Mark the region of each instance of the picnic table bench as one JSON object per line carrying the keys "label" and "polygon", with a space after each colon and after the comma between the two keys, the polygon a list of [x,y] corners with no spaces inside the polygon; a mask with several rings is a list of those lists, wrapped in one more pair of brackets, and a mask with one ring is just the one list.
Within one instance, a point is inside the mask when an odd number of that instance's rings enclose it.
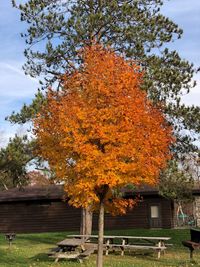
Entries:
{"label": "picnic table bench", "polygon": [[[121,254],[123,257],[125,250],[152,250],[157,252],[158,254],[158,258],[160,258],[162,252],[167,248],[164,242],[170,240],[170,237],[154,237],[134,236],[119,236],[105,235],[104,238],[104,245],[105,255],[108,255],[110,250],[114,250],[118,248],[121,250]],[[98,235],[70,235],[67,237],[80,238],[78,239],[83,240],[87,243],[92,241],[93,240],[97,241],[98,237]]]}
{"label": "picnic table bench", "polygon": [[58,262],[59,259],[75,259],[82,263],[83,259],[89,256],[94,252],[94,248],[92,247],[86,247],[85,245],[85,241],[81,239],[73,238],[68,238],[64,240],[58,243],[57,242],[57,247],[52,249],[51,250],[48,254],[49,257],[55,258],[55,262]]}
{"label": "picnic table bench", "polygon": [[196,229],[190,229],[190,238],[191,236],[190,240],[184,241],[182,241],[183,246],[187,247],[190,251],[190,258],[192,261],[193,257],[193,251],[196,249],[200,249],[200,231]]}

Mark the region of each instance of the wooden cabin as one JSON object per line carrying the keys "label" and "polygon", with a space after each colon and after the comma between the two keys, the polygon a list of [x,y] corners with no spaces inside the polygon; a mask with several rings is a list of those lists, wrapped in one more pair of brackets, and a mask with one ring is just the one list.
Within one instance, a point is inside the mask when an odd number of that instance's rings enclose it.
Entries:
{"label": "wooden cabin", "polygon": [[[20,190],[16,188],[0,192],[0,232],[30,233],[37,232],[65,231],[80,230],[81,210],[68,205],[68,204],[64,199],[64,192],[62,186],[52,185],[47,186],[39,186],[25,187]],[[174,228],[174,206],[173,202],[160,196],[157,189],[149,188],[144,188],[137,191],[129,191],[125,192],[125,197],[128,198],[134,197],[139,194],[142,198],[134,209],[126,213],[128,214],[121,216],[112,216],[108,214],[105,215],[105,229],[109,229],[140,228]],[[93,230],[97,229],[98,216],[94,213],[93,220]]]}

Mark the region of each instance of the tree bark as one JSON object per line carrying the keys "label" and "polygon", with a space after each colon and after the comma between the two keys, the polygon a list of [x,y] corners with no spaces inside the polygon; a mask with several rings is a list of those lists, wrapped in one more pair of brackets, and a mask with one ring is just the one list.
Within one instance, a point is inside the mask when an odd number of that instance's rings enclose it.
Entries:
{"label": "tree bark", "polygon": [[92,217],[93,214],[90,210],[90,208],[86,208],[88,209],[85,209],[85,235],[91,235],[92,233],[92,219],[93,215]]}
{"label": "tree bark", "polygon": [[104,228],[104,204],[102,199],[100,202],[99,218],[98,229],[98,248],[97,261],[97,265],[95,266],[99,267],[103,267],[103,244]]}
{"label": "tree bark", "polygon": [[81,210],[81,218],[80,233],[81,235],[85,235],[85,228],[86,230],[85,223],[86,221],[85,216],[86,218],[85,214],[85,210],[83,207]]}
{"label": "tree bark", "polygon": [[90,210],[90,208],[84,209],[82,207],[81,214],[81,219],[80,234],[83,235],[91,235],[92,233],[92,217],[93,213]]}

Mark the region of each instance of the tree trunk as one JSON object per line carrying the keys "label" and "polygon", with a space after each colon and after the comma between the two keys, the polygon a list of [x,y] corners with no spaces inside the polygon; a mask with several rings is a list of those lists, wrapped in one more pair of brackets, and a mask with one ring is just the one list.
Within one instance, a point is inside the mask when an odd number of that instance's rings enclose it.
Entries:
{"label": "tree trunk", "polygon": [[93,215],[89,208],[85,209],[82,208],[81,213],[81,219],[80,234],[83,235],[91,235],[92,231],[92,215]]}
{"label": "tree trunk", "polygon": [[85,209],[85,235],[91,235],[92,233],[92,220],[93,214],[90,210],[90,208],[86,208],[88,209]]}
{"label": "tree trunk", "polygon": [[103,244],[104,228],[104,204],[102,199],[100,202],[99,218],[98,229],[98,248],[97,261],[97,265],[95,266],[99,267],[103,267]]}
{"label": "tree trunk", "polygon": [[86,218],[85,214],[85,210],[83,207],[81,210],[81,218],[80,233],[81,235],[85,235],[85,228],[86,230],[85,223],[86,221],[85,216]]}

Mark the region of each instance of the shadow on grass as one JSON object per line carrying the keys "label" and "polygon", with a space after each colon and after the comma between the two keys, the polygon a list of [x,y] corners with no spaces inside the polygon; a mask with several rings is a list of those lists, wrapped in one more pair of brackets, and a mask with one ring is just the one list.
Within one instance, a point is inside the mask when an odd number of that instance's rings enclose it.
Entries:
{"label": "shadow on grass", "polygon": [[[57,263],[55,263],[55,258],[50,258],[47,254],[43,253],[40,253],[36,255],[30,258],[29,258],[33,264],[34,262],[36,267],[37,266],[36,263],[42,263],[49,264],[53,266]],[[84,265],[80,265],[79,261],[76,259],[59,259],[58,264],[59,267],[61,265],[59,264],[64,264],[64,266],[71,266],[69,267],[74,266],[85,266],[85,263]]]}
{"label": "shadow on grass", "polygon": [[[194,261],[191,261],[186,258],[185,261],[183,258],[179,258],[179,259],[172,256],[168,257],[166,256],[168,255],[161,255],[160,259],[157,258],[157,254],[155,252],[149,251],[143,251],[145,252],[137,251],[132,251],[128,253],[127,253],[122,257],[121,257],[119,252],[114,252],[109,253],[109,256],[114,258],[119,259],[119,262],[123,260],[126,261],[126,260],[131,262],[130,265],[131,266],[131,264],[137,264],[133,266],[151,266],[157,267],[155,266],[170,267],[195,267],[200,266],[200,262],[198,260]],[[136,261],[136,263],[134,263],[134,258]]]}
{"label": "shadow on grass", "polygon": [[[140,252],[136,253],[126,254],[126,255],[122,257],[119,253],[115,252],[117,253],[110,253],[108,257],[107,256],[104,258],[105,264],[106,262],[105,266],[110,266],[108,267],[115,266],[121,266],[119,267],[126,266],[149,266],[176,267],[196,267],[200,266],[200,264],[196,261],[191,262],[188,260],[181,260],[170,258],[165,258],[164,256],[159,259],[156,258],[156,255],[147,252],[142,254]],[[30,258],[31,262],[36,264],[37,267],[37,263],[52,264],[52,266],[58,266],[54,263],[54,259],[48,257],[48,255],[44,253],[40,253]],[[76,260],[72,260],[60,259],[59,262],[58,267],[60,263],[63,266],[93,266],[92,263],[95,260],[91,257],[85,261],[83,265],[80,265]],[[137,259],[137,262],[134,262],[134,259]],[[92,255],[95,256],[96,258],[96,255]]]}
{"label": "shadow on grass", "polygon": [[46,254],[48,253],[39,253],[35,255],[34,256],[29,258],[31,261],[38,262],[38,261],[43,262],[48,262],[50,263],[54,261],[55,260],[51,258]]}
{"label": "shadow on grass", "polygon": [[[129,250],[131,251],[125,250],[125,255],[123,256],[121,256],[121,250],[117,249],[119,250],[111,251],[109,253],[110,256],[114,255],[117,256],[125,257],[127,256],[131,258],[132,257],[134,257],[146,259],[149,258],[147,259],[152,259],[154,261],[158,260],[157,255],[158,255],[155,251],[151,250],[141,250],[143,249],[137,250]],[[162,259],[164,255],[162,254],[161,253],[161,258],[159,259]]]}
{"label": "shadow on grass", "polygon": [[51,233],[33,234],[21,234],[17,235],[18,242],[23,241],[23,245],[25,241],[33,243],[41,243],[45,244],[56,245],[57,242],[61,241],[67,237],[67,235],[72,234],[76,234],[73,232],[60,232],[56,233]]}

